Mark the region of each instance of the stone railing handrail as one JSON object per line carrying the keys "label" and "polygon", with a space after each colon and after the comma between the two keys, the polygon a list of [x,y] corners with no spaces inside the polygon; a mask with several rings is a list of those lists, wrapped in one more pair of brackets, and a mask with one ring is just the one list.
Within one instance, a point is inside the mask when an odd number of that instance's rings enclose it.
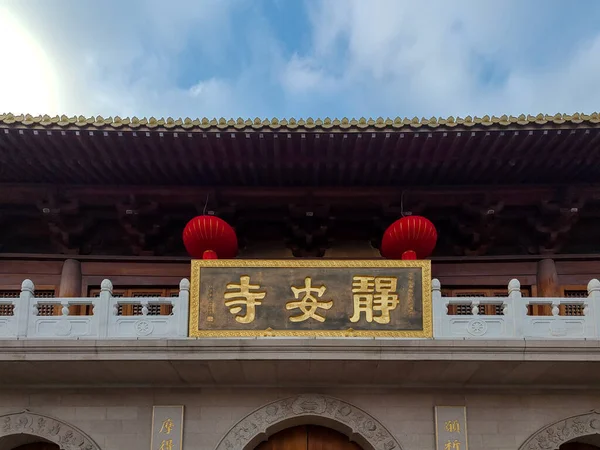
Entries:
{"label": "stone railing handrail", "polygon": [[[104,280],[98,297],[35,298],[35,284],[30,280],[23,281],[19,298],[0,298],[0,305],[12,307],[12,315],[10,310],[4,310],[0,318],[0,338],[90,338],[94,339],[125,338],[184,338],[188,336],[189,298],[190,282],[184,278],[180,283],[179,295],[174,297],[138,297],[126,298],[113,296],[113,286],[110,280]],[[90,307],[84,315],[70,315],[70,306]],[[119,312],[123,306],[131,306],[138,309],[133,315],[123,315]],[[168,312],[150,310],[153,306],[159,307],[163,305],[169,308]],[[55,314],[55,307],[60,307],[59,314]]]}
{"label": "stone railing handrail", "polygon": [[[563,339],[600,339],[600,280],[592,279],[587,285],[587,297],[581,298],[552,297],[522,297],[520,282],[514,278],[508,285],[508,295],[504,297],[443,297],[439,280],[435,279],[432,282],[432,293],[434,328],[434,338],[441,339]],[[545,315],[530,315],[529,307],[539,306],[550,307]],[[491,313],[485,309],[485,305],[496,305],[498,309]],[[462,306],[463,310],[459,313],[451,310],[450,306]]]}

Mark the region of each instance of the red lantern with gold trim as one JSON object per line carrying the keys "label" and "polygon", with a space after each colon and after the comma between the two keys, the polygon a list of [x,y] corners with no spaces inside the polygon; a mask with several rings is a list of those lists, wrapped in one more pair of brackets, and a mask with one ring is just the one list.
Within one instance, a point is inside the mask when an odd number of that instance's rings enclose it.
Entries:
{"label": "red lantern with gold trim", "polygon": [[386,258],[391,259],[401,259],[405,260],[424,259],[431,255],[435,247],[437,240],[437,232],[435,227],[432,222],[421,216],[406,216],[396,221],[388,227],[383,236],[380,248],[381,255]]}
{"label": "red lantern with gold trim", "polygon": [[195,217],[188,222],[183,232],[183,240],[186,250],[193,258],[204,259],[216,259],[220,258],[227,259],[233,258],[237,255],[238,247],[237,237],[233,228],[224,220],[214,216],[203,215]]}

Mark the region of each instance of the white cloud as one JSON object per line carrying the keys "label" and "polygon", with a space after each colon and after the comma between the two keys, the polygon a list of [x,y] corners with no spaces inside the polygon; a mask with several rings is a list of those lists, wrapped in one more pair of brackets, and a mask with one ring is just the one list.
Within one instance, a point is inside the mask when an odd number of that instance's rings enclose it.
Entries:
{"label": "white cloud", "polygon": [[[600,65],[600,21],[586,28],[579,23],[587,17],[600,17],[600,4],[589,2],[587,8],[569,9],[578,19],[561,17],[562,3],[543,0],[488,2],[431,0],[427,2],[388,0],[346,0],[343,7],[331,0],[307,0],[311,43],[307,48],[300,42],[282,42],[273,27],[277,21],[296,19],[285,15],[285,2],[280,1],[272,8],[247,0],[177,0],[166,6],[162,0],[129,1],[106,0],[100,4],[73,1],[59,8],[45,0],[0,0],[0,15],[3,6],[26,35],[4,41],[28,42],[40,48],[53,69],[45,76],[39,70],[32,75],[4,56],[0,72],[14,81],[0,83],[0,111],[97,115],[266,117],[279,116],[415,116],[590,111],[598,108],[600,93],[594,80]],[[243,29],[232,18],[241,12],[247,26]],[[232,63],[240,70],[227,72]],[[489,71],[493,81],[484,80]]]}
{"label": "white cloud", "polygon": [[[228,112],[235,107],[226,80],[212,81],[212,87],[192,95],[188,87],[178,85],[181,53],[190,43],[207,61],[216,62],[223,57],[222,47],[231,43],[234,37],[229,21],[231,11],[241,0],[209,1],[180,0],[176,9],[157,0],[144,1],[142,9],[133,2],[106,1],[95,6],[87,2],[73,3],[66,7],[68,14],[62,9],[44,2],[37,9],[32,2],[0,0],[0,6],[11,12],[11,20],[26,32],[22,35],[44,49],[51,63],[51,75],[57,82],[52,86],[56,93],[54,103],[44,102],[36,105],[22,101],[33,86],[28,82],[21,82],[17,79],[3,87],[14,92],[11,97],[0,95],[0,111],[59,114],[169,116],[215,114]],[[187,66],[197,70],[204,67],[193,62]],[[14,62],[4,59],[4,64],[10,65]],[[217,98],[220,92],[227,97]]]}
{"label": "white cloud", "polygon": [[311,93],[335,90],[339,86],[334,77],[326,73],[326,71],[319,67],[315,61],[308,58],[304,58],[294,55],[284,67],[281,76],[281,82],[284,89],[293,95]]}
{"label": "white cloud", "polygon": [[[595,88],[594,74],[600,65],[600,46],[596,44],[554,56],[549,64],[536,68],[530,58],[544,51],[544,23],[553,13],[551,4],[539,9],[539,4],[509,0],[504,2],[400,2],[393,0],[380,0],[376,2],[348,0],[341,9],[335,2],[323,0],[309,3],[313,30],[313,44],[310,53],[292,58],[285,69],[286,79],[294,79],[294,85],[284,84],[291,95],[319,93],[319,81],[328,80],[332,74],[342,74],[338,80],[338,95],[343,98],[354,115],[360,114],[359,108],[390,115],[402,114],[439,115],[538,112],[552,112],[593,111],[600,103],[600,90]],[[490,84],[482,80],[482,72],[490,62],[494,64],[493,72],[505,72],[504,78]],[[310,61],[310,66],[321,69],[308,71],[297,61]],[[288,74],[295,71],[299,76],[292,77]],[[561,30],[554,30],[554,34],[560,36]],[[565,27],[578,25],[565,22]]]}

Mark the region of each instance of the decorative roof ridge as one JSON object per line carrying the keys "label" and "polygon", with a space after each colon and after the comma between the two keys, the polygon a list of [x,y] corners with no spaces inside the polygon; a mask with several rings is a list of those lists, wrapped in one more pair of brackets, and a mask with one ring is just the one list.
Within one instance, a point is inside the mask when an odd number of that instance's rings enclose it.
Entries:
{"label": "decorative roof ridge", "polygon": [[57,128],[124,128],[133,129],[140,128],[147,129],[220,130],[236,129],[241,130],[256,129],[284,130],[303,129],[343,130],[421,128],[434,129],[440,127],[448,128],[482,126],[482,127],[497,126],[501,127],[552,124],[556,125],[569,124],[600,124],[600,114],[595,112],[590,114],[579,113],[550,115],[541,113],[535,116],[522,114],[518,116],[509,115],[495,116],[486,115],[482,117],[475,116],[438,118],[389,118],[331,119],[316,119],[310,118],[297,120],[293,118],[287,119],[239,119],[212,118],[192,119],[188,117],[175,119],[169,117],[165,119],[128,117],[122,118],[118,116],[105,118],[101,116],[94,117],[57,115],[52,117],[48,115],[15,115],[10,113],[0,114],[0,125],[22,125],[28,127]]}

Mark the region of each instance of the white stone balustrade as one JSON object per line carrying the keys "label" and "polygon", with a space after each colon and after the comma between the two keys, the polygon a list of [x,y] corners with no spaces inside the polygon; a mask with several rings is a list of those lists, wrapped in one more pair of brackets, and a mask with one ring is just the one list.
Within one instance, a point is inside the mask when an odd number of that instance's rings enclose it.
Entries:
{"label": "white stone balustrade", "polygon": [[[109,280],[103,280],[99,297],[75,298],[36,298],[34,284],[29,280],[23,281],[20,298],[0,298],[0,339],[55,339],[59,338],[82,339],[99,339],[188,338],[188,333],[190,282],[185,278],[180,284],[179,296],[166,298],[144,297],[123,298],[113,296],[113,286]],[[519,281],[514,279],[509,282],[507,297],[442,297],[440,282],[435,278],[432,282],[433,328],[434,339],[485,339],[489,340],[508,339],[530,340],[549,339],[581,339],[600,340],[600,281],[594,279],[589,282],[587,298],[530,298],[522,296]],[[531,314],[535,308],[543,310],[541,314]],[[76,314],[70,312],[77,309]]]}
{"label": "white stone balustrade", "polygon": [[[160,298],[151,297],[147,298],[141,297],[129,298],[113,297],[113,286],[109,280],[104,280],[101,285],[101,291],[99,297],[77,298],[36,298],[34,284],[29,280],[23,281],[20,298],[0,298],[0,338],[50,338],[92,339],[129,338],[184,338],[188,336],[189,298],[190,282],[184,278],[180,284],[179,296]],[[70,307],[78,307],[84,310],[75,315],[70,314]],[[121,315],[122,308],[129,306],[133,315]]]}
{"label": "white stone balustrade", "polygon": [[[519,280],[512,279],[508,286],[508,297],[442,297],[440,281],[435,278],[432,282],[433,319],[434,323],[434,338],[441,339],[600,339],[600,281],[593,279],[588,283],[588,296],[584,298],[534,298],[522,297]],[[530,307],[536,307],[544,304],[549,315],[530,315]]]}

